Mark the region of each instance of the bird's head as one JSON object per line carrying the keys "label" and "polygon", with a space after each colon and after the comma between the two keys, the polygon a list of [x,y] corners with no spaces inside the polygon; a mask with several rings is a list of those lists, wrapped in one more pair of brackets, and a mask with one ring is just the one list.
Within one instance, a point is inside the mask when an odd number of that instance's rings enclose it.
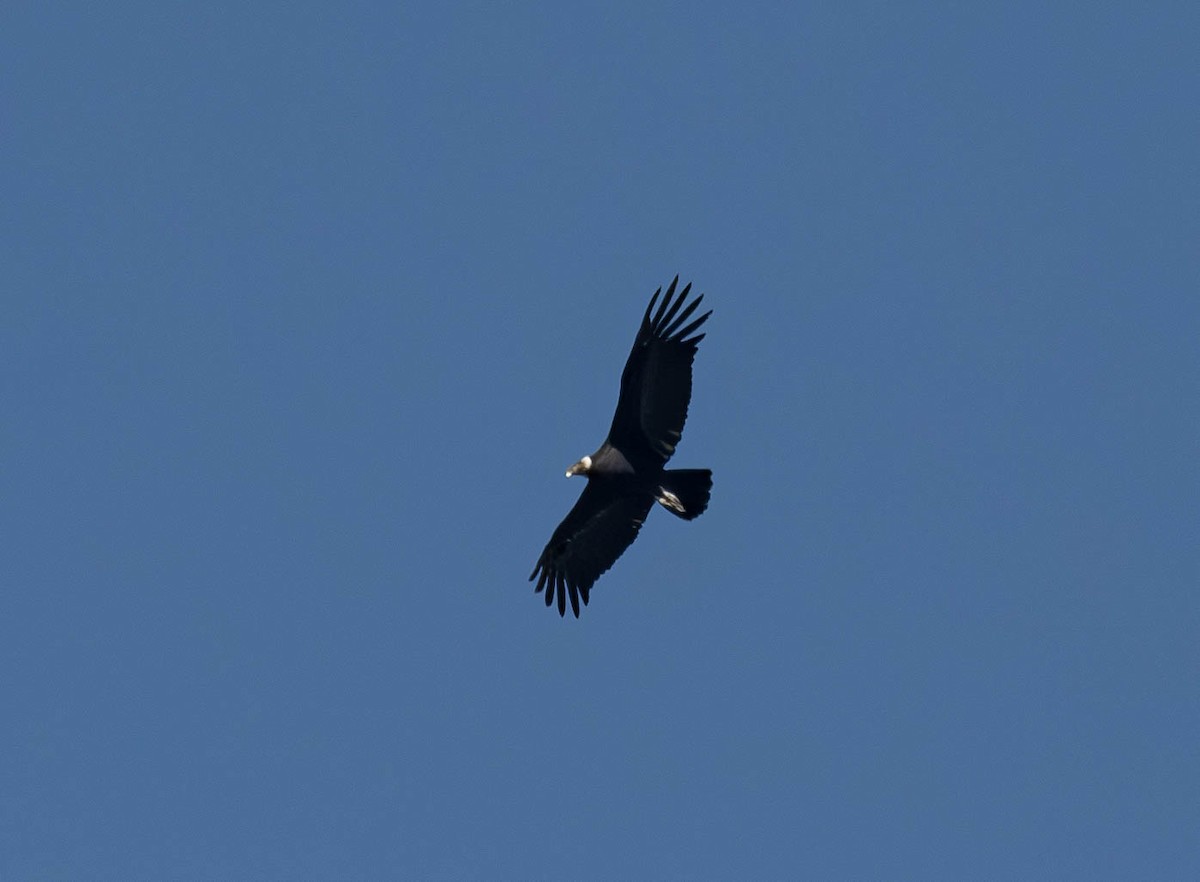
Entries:
{"label": "bird's head", "polygon": [[592,465],[592,458],[589,456],[585,456],[566,471],[566,477],[582,474],[586,476]]}

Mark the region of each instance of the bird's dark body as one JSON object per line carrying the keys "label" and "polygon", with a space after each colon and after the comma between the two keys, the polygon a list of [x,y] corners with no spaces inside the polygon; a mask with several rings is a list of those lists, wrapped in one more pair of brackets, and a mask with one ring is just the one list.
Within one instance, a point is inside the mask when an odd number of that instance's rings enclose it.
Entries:
{"label": "bird's dark body", "polygon": [[662,289],[656,291],[645,314],[622,375],[620,397],[607,439],[596,452],[572,466],[566,475],[585,474],[588,482],[580,498],[555,531],[529,579],[539,578],[534,591],[545,591],[547,606],[556,600],[560,614],[564,616],[568,597],[574,616],[579,617],[580,598],[586,606],[592,585],[634,540],[655,500],[681,519],[692,520],[706,509],[711,488],[711,471],[665,469],[684,428],[691,392],[692,364],[702,333],[689,338],[706,320],[711,312],[687,324],[704,295],[684,306],[690,284],[673,300],[679,277],[675,277],[656,313],[654,308]]}
{"label": "bird's dark body", "polygon": [[661,464],[650,461],[646,458],[632,457],[633,461],[621,451],[607,442],[591,456],[592,464],[587,475],[591,479],[633,477],[648,479],[651,472],[662,471]]}

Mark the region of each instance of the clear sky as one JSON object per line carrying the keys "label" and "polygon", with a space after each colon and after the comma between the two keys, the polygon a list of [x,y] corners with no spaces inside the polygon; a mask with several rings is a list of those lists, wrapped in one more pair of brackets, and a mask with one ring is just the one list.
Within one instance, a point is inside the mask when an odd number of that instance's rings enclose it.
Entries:
{"label": "clear sky", "polygon": [[[1179,879],[1200,877],[1200,417],[1200,11],[1192,4],[487,4],[6,3],[0,14],[0,876],[5,879]],[[583,486],[562,472],[604,439],[624,359],[649,295],[679,272],[714,308],[698,358],[690,420],[673,464],[714,469],[712,507],[690,524],[657,509],[577,621],[546,610],[526,579],[542,547]]]}

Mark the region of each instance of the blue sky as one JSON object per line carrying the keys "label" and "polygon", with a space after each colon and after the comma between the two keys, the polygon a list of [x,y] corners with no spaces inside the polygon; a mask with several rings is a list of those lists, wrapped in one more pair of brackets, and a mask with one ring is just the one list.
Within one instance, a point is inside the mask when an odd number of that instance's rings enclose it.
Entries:
{"label": "blue sky", "polygon": [[[0,15],[0,273],[3,277],[0,576],[0,876],[6,879],[653,878],[1188,878],[1200,873],[1198,445],[1200,18],[1193,5],[1011,4],[643,5],[133,4],[8,5]],[[679,272],[715,311],[699,354],[691,416],[674,464],[714,469],[712,507],[691,524],[656,511],[577,621],[546,611],[525,577],[583,484],[562,471],[604,438],[628,348],[649,295]]]}

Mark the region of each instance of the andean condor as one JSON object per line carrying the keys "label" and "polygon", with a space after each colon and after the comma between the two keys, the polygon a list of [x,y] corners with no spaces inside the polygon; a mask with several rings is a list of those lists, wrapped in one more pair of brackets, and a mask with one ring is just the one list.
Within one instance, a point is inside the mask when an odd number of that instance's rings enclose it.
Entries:
{"label": "andean condor", "polygon": [[662,289],[656,291],[647,307],[621,378],[619,398],[608,437],[595,453],[585,456],[566,471],[567,477],[583,474],[589,480],[579,499],[551,536],[529,580],[538,579],[534,593],[544,591],[547,607],[556,601],[560,615],[564,615],[568,596],[573,614],[578,618],[581,598],[585,606],[594,583],[633,542],[655,500],[680,519],[691,520],[706,511],[712,484],[710,469],[664,469],[682,435],[691,394],[693,360],[703,333],[692,336],[711,315],[711,311],[688,323],[704,295],[683,306],[692,285],[686,285],[675,299],[678,276],[674,277],[657,311],[653,311]]}

